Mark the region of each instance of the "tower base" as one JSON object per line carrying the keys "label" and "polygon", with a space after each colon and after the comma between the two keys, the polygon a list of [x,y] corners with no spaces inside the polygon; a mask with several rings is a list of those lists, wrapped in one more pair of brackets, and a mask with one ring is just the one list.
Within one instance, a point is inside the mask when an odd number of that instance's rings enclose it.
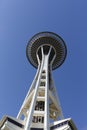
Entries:
{"label": "tower base", "polygon": [[[2,120],[0,122],[0,130],[24,130],[25,122],[22,121],[15,118],[10,117],[8,116],[4,116]],[[49,127],[50,127],[50,130],[77,130],[77,129],[71,118],[67,118],[67,119],[56,121],[52,123],[51,123]],[[42,127],[41,129],[42,125],[37,123],[36,127],[35,125],[34,127],[32,123],[31,130],[44,130]]]}

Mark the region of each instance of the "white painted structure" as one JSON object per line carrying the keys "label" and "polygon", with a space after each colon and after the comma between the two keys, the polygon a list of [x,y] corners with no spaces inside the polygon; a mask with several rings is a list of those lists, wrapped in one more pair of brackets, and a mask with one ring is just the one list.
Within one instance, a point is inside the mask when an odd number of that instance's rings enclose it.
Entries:
{"label": "white painted structure", "polygon": [[36,35],[30,40],[28,45],[27,48],[27,57],[31,64],[37,68],[37,72],[33,81],[31,85],[27,95],[23,103],[17,116],[17,118],[14,118],[6,116],[1,120],[0,125],[0,129],[3,130],[77,130],[73,122],[70,118],[68,119],[64,119],[62,111],[59,100],[57,95],[52,76],[52,70],[57,68],[58,67],[64,62],[66,55],[66,47],[64,42],[62,38],[59,36],[53,33],[49,32],[43,32]]}

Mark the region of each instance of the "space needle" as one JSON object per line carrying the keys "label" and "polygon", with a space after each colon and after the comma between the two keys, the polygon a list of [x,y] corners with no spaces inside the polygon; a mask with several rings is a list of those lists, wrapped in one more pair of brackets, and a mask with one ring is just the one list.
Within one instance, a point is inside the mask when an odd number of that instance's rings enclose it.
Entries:
{"label": "space needle", "polygon": [[77,130],[77,129],[74,123],[71,118],[66,118],[66,120],[63,116],[62,109],[60,103],[54,83],[52,75],[52,70],[56,69],[62,65],[66,57],[67,51],[67,49],[64,40],[58,35],[54,33],[50,32],[40,32],[32,37],[29,41],[26,49],[26,53],[28,61],[37,69],[37,71],[33,81],[26,96],[22,105],[16,118],[5,116],[3,118],[0,122],[0,129],[3,130]]}

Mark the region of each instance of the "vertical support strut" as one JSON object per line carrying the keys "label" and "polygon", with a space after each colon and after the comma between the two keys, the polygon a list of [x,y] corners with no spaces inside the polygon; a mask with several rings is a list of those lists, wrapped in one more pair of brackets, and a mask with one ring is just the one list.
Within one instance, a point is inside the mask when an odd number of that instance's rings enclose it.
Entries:
{"label": "vertical support strut", "polygon": [[[34,111],[36,100],[37,96],[38,88],[40,84],[41,75],[43,67],[44,60],[42,60],[41,67],[39,72],[38,77],[36,84],[34,93],[31,103],[28,115],[26,123],[25,128],[24,130],[30,130],[31,122],[32,124],[32,119]],[[40,64],[40,60],[38,59],[39,64]]]}
{"label": "vertical support strut", "polygon": [[44,63],[45,61],[44,68],[45,72],[46,70],[46,80],[45,93],[45,111],[44,124],[44,130],[49,130],[49,93],[48,95],[49,91],[49,84],[48,71],[48,56],[49,55],[45,56],[45,60]]}
{"label": "vertical support strut", "polygon": [[45,93],[45,117],[44,126],[44,130],[49,130],[49,59],[50,53],[52,48],[50,46],[50,48],[47,55],[45,55],[44,64],[44,69],[46,72],[46,80]]}

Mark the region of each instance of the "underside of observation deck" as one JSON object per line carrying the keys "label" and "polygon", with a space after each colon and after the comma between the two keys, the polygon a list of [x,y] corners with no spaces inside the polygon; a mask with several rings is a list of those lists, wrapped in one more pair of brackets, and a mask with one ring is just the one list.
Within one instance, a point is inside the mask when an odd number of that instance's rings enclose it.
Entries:
{"label": "underside of observation deck", "polygon": [[54,48],[56,55],[55,59],[52,65],[52,69],[55,69],[61,65],[62,65],[62,64],[64,61],[66,57],[67,51],[65,43],[62,38],[58,35],[54,33],[50,32],[42,32],[40,33],[39,33],[33,36],[28,43],[27,47],[26,52],[27,57],[30,63],[36,68],[38,67],[38,63],[36,55],[38,50],[41,46],[52,46],[52,48]]}

